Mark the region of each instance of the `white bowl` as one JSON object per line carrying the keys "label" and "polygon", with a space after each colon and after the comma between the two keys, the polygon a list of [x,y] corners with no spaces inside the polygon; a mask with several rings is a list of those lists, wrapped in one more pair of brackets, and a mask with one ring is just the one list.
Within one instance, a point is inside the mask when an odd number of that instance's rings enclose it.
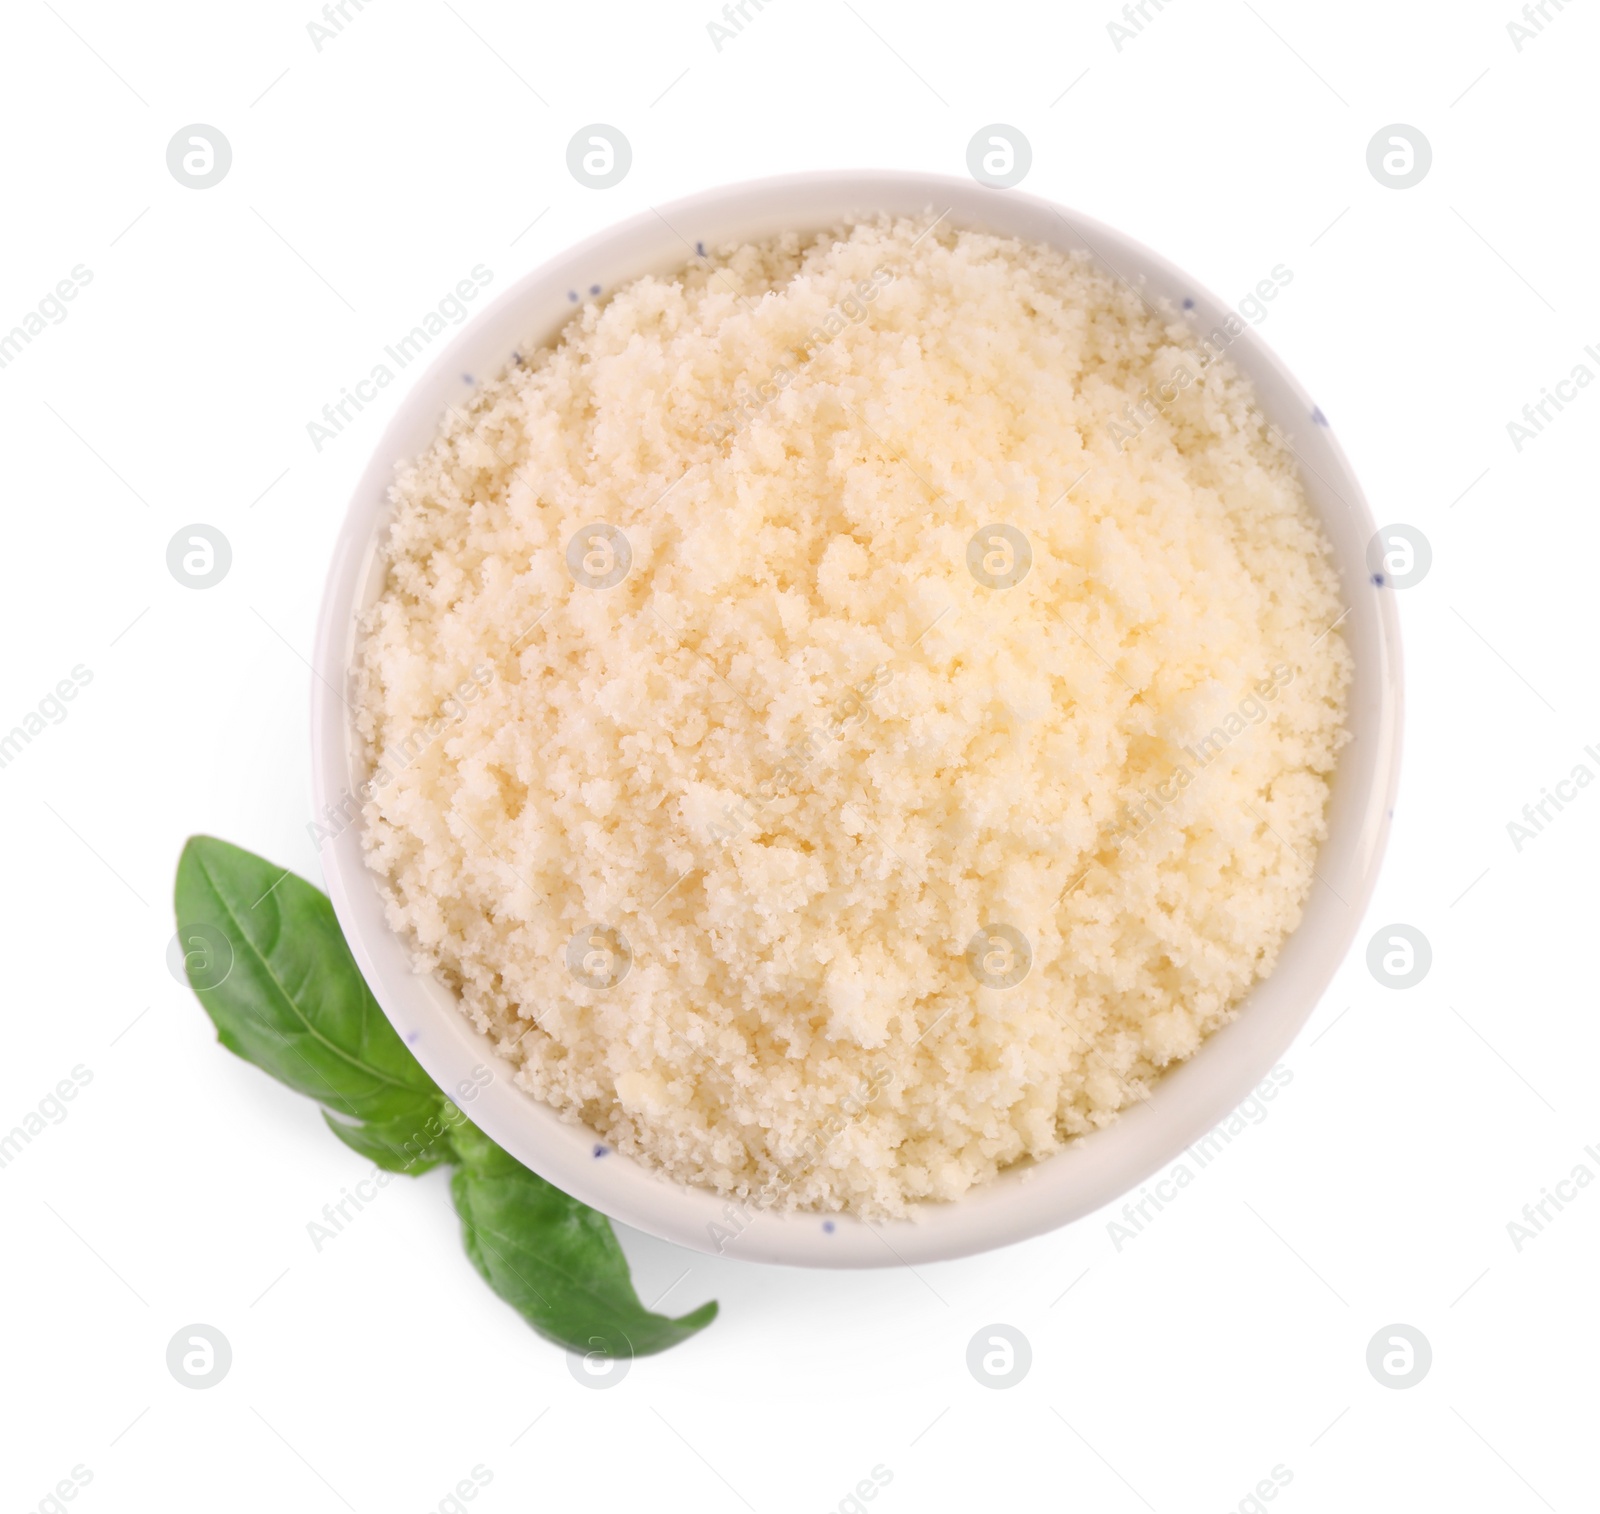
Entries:
{"label": "white bowl", "polygon": [[[1159,1080],[1150,1098],[1044,1161],[1012,1170],[952,1203],[924,1205],[916,1219],[876,1224],[810,1212],[738,1214],[721,1195],[682,1185],[616,1152],[514,1086],[511,1067],[471,1025],[443,984],[412,972],[406,945],[387,925],[375,877],[364,864],[358,823],[322,847],[327,887],[352,951],[386,1014],[444,1090],[471,1083],[472,1069],[486,1064],[497,1074],[466,1107],[473,1121],[530,1169],[612,1218],[691,1248],[775,1263],[843,1267],[913,1264],[979,1252],[1052,1230],[1110,1203],[1170,1162],[1232,1111],[1280,1058],[1323,994],[1361,922],[1384,850],[1398,773],[1402,696],[1398,623],[1392,590],[1371,583],[1365,559],[1375,527],[1347,460],[1311,400],[1247,324],[1228,355],[1255,384],[1261,406],[1299,454],[1306,490],[1330,537],[1348,611],[1341,627],[1354,658],[1347,744],[1333,784],[1328,833],[1303,921],[1283,947],[1274,973],[1249,995],[1237,1018]],[[1091,253],[1152,297],[1193,302],[1192,315],[1204,332],[1233,315],[1231,308],[1156,255],[1109,228],[1030,196],[942,177],[890,170],[789,175],[714,190],[644,213],[590,239],[518,281],[465,327],[416,382],[385,432],[355,492],[332,559],[319,622],[311,693],[314,794],[319,811],[363,782],[347,704],[357,618],[381,588],[379,547],[395,465],[426,449],[467,374],[494,375],[521,349],[552,337],[574,311],[568,293],[679,268],[694,244],[818,230],[864,214],[946,212],[949,222]]]}

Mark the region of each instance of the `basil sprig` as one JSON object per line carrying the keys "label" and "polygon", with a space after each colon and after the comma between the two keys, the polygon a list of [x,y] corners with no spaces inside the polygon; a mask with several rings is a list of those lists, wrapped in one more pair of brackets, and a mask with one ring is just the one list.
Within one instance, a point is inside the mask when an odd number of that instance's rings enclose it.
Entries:
{"label": "basil sprig", "polygon": [[327,897],[302,879],[222,840],[196,835],[185,845],[177,872],[175,904],[187,978],[226,1048],[319,1103],[330,1128],[353,1150],[386,1170],[414,1175],[444,1163],[455,1164],[451,1188],[469,1258],[488,1284],[542,1335],[574,1351],[623,1358],[662,1351],[694,1335],[716,1316],[715,1301],[675,1320],[646,1310],[633,1288],[627,1263],[608,1220],[530,1172],[469,1122],[459,1107],[434,1084],[383,1014],[354,962]]}

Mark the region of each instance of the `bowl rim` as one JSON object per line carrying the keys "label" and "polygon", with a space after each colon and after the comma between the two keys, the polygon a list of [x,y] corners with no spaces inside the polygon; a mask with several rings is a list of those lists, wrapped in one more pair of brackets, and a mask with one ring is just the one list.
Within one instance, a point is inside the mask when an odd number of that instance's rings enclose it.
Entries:
{"label": "bowl rim", "polygon": [[1351,466],[1312,400],[1249,323],[1234,336],[1228,357],[1255,385],[1262,408],[1296,452],[1307,497],[1333,543],[1345,610],[1340,620],[1356,666],[1347,719],[1352,737],[1340,757],[1311,896],[1271,975],[1251,988],[1235,1018],[1157,1080],[1148,1098],[1042,1161],[1012,1168],[954,1201],[919,1205],[913,1218],[871,1222],[843,1213],[763,1211],[682,1183],[610,1149],[605,1140],[514,1086],[512,1070],[437,979],[412,972],[407,947],[386,921],[377,881],[361,855],[359,809],[348,819],[359,776],[348,692],[356,618],[370,597],[395,468],[426,448],[462,378],[473,371],[497,373],[521,345],[549,343],[574,311],[575,290],[682,267],[694,242],[814,231],[871,214],[943,210],[956,225],[1087,249],[1126,283],[1130,274],[1158,298],[1188,298],[1198,323],[1239,322],[1231,306],[1133,238],[1047,200],[947,176],[900,170],[826,170],[741,181],[645,210],[590,236],[518,278],[464,325],[412,383],[380,437],[353,491],[330,558],[317,625],[310,683],[313,802],[334,833],[320,842],[326,887],[353,955],[385,1014],[426,1069],[484,1131],[533,1171],[617,1221],[695,1250],[755,1261],[822,1267],[906,1266],[974,1254],[1043,1234],[1101,1209],[1181,1159],[1256,1090],[1277,1092],[1270,1074],[1329,986],[1364,917],[1384,856],[1399,778],[1404,683],[1398,616],[1392,590],[1364,567],[1377,528]]}

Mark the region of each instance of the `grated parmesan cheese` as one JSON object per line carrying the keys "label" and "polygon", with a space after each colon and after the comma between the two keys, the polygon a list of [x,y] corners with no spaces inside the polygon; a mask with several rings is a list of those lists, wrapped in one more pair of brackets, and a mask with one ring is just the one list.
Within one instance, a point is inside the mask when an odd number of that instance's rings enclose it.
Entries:
{"label": "grated parmesan cheese", "polygon": [[1292,464],[1224,354],[1172,311],[1158,312],[1090,259],[985,234],[889,219],[734,248],[586,302],[555,340],[484,385],[396,481],[384,591],[362,624],[358,723],[374,770],[363,792],[366,852],[421,968],[441,973],[532,1094],[673,1178],[755,1203],[892,1215],[923,1199],[947,1200],[1112,1119],[1231,1016],[1301,917],[1343,725],[1351,658],[1337,631],[1338,583]]}

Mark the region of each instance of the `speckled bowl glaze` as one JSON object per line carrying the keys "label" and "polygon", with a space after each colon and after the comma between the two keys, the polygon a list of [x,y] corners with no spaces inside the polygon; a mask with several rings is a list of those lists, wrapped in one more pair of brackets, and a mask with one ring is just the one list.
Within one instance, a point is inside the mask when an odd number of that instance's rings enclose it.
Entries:
{"label": "speckled bowl glaze", "polygon": [[[1021,1166],[954,1202],[923,1205],[912,1219],[870,1224],[847,1215],[747,1211],[712,1192],[683,1185],[619,1153],[515,1087],[512,1068],[468,1021],[443,983],[412,971],[407,946],[387,925],[375,877],[364,864],[359,824],[323,844],[327,888],[353,952],[386,1014],[442,1089],[454,1091],[485,1065],[496,1074],[466,1107],[475,1122],[529,1168],[618,1221],[691,1248],[782,1264],[839,1267],[907,1266],[980,1252],[1052,1230],[1109,1204],[1171,1161],[1228,1114],[1273,1067],[1312,1012],[1357,932],[1379,871],[1397,784],[1402,714],[1401,653],[1393,591],[1369,576],[1365,555],[1376,529],[1351,468],[1317,407],[1247,324],[1228,355],[1254,383],[1263,410],[1296,451],[1308,497],[1328,531],[1347,609],[1341,628],[1355,660],[1348,721],[1353,737],[1340,758],[1312,896],[1271,977],[1251,992],[1236,1019],[1158,1081],[1150,1098],[1043,1162]],[[467,374],[496,374],[520,347],[552,338],[573,312],[572,293],[682,266],[694,245],[804,232],[879,213],[944,214],[950,223],[1089,252],[1152,299],[1168,298],[1206,332],[1234,317],[1232,309],[1167,262],[1115,231],[1032,196],[942,177],[890,170],[790,175],[720,188],[647,212],[589,239],[523,278],[468,323],[416,381],[379,443],[355,491],[333,555],[320,616],[311,685],[314,794],[319,811],[364,781],[347,701],[358,617],[381,587],[380,543],[395,465],[424,451]]]}

